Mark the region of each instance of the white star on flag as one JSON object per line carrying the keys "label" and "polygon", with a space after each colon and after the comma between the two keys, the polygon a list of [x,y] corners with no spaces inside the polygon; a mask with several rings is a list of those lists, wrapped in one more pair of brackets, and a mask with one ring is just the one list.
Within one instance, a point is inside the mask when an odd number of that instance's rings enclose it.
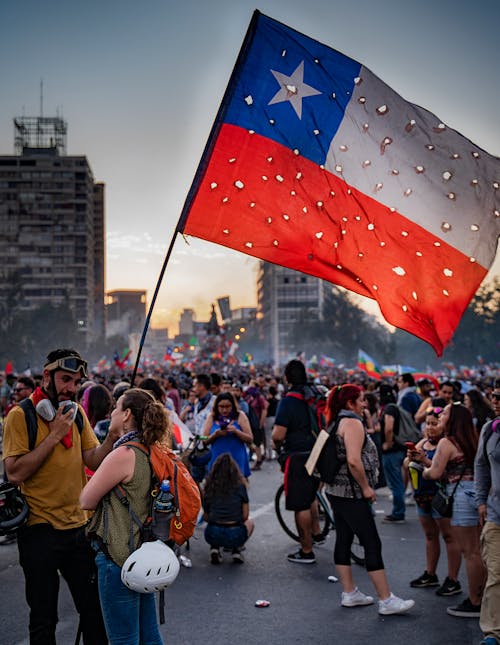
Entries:
{"label": "white star on flag", "polygon": [[302,99],[311,96],[320,94],[322,93],[304,82],[304,61],[302,61],[294,71],[291,76],[272,70],[270,70],[282,88],[278,91],[268,104],[269,105],[285,101],[289,101],[296,113],[299,119],[301,119],[302,111]]}

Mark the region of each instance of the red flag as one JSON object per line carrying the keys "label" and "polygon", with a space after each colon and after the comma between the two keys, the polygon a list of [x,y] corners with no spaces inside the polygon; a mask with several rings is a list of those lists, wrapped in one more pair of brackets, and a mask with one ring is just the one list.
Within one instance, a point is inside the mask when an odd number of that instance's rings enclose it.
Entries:
{"label": "red flag", "polygon": [[450,128],[434,115],[404,100],[363,65],[255,11],[255,13],[181,217],[180,231],[322,278],[377,300],[387,321],[429,342],[439,355],[452,336],[465,309],[495,258],[500,219],[498,192],[500,177],[499,161]]}
{"label": "red flag", "polygon": [[5,373],[6,375],[15,373],[14,372],[14,368],[13,363],[12,361],[8,361],[5,367]]}

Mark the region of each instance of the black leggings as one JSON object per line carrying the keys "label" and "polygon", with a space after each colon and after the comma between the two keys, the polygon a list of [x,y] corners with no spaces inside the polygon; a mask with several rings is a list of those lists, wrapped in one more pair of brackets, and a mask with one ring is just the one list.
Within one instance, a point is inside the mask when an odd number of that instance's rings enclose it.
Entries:
{"label": "black leggings", "polygon": [[336,527],[336,541],[334,551],[334,560],[335,564],[347,566],[351,566],[351,547],[355,534],[364,548],[367,572],[384,569],[381,548],[381,544],[370,504],[365,499],[351,499],[328,495],[333,511]]}

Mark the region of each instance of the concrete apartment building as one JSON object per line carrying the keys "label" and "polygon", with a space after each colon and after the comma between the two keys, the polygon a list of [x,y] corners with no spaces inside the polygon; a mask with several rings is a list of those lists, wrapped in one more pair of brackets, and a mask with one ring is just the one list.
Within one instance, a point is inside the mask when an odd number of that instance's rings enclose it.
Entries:
{"label": "concrete apartment building", "polygon": [[88,344],[105,333],[104,304],[104,279],[105,257],[104,230],[105,215],[104,202],[104,185],[95,181],[87,158],[82,155],[74,156],[66,154],[67,123],[59,117],[22,117],[14,119],[16,155],[0,155],[0,301],[5,300],[14,276],[22,295],[22,309],[32,310],[45,303],[57,305],[65,303],[74,311],[78,332],[84,336],[83,341]]}
{"label": "concrete apartment building", "polygon": [[293,346],[289,338],[289,334],[300,313],[307,312],[312,319],[322,320],[326,304],[332,296],[332,284],[315,277],[298,272],[294,270],[261,261],[259,265],[257,280],[257,319],[261,328],[265,353],[276,366],[283,365],[293,353],[300,352],[303,348]]}

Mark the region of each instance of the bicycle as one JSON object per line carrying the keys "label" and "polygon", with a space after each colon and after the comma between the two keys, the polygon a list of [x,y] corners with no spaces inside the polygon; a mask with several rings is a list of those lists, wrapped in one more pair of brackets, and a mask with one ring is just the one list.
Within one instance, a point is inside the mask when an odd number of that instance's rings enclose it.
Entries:
{"label": "bicycle", "polygon": [[[285,505],[284,484],[281,484],[277,490],[275,497],[275,510],[278,521],[285,533],[294,540],[298,542],[299,538],[295,523],[294,512],[286,510]],[[332,510],[329,502],[325,494],[324,495],[320,487],[316,493],[316,498],[318,503],[320,531],[316,539],[326,539],[329,532],[335,530],[335,524]],[[364,550],[355,535],[351,550],[351,557],[353,562],[361,566],[365,566]]]}

